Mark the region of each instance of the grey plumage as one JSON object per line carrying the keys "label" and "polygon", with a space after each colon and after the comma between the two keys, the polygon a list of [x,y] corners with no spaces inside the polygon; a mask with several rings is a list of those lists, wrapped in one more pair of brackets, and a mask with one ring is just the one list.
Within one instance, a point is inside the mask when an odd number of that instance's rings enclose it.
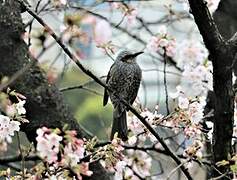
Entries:
{"label": "grey plumage", "polygon": [[137,95],[141,80],[142,73],[140,68],[136,62],[136,57],[143,52],[133,53],[126,51],[121,51],[117,57],[114,63],[111,67],[109,73],[108,73],[106,82],[108,86],[112,91],[105,90],[104,95],[103,105],[105,106],[108,101],[109,96],[114,107],[113,116],[113,120],[111,136],[110,138],[113,139],[115,133],[118,132],[118,137],[122,139],[123,141],[127,140],[128,131],[127,127],[126,112],[126,108],[120,100],[120,98],[125,100],[131,105],[132,105]]}

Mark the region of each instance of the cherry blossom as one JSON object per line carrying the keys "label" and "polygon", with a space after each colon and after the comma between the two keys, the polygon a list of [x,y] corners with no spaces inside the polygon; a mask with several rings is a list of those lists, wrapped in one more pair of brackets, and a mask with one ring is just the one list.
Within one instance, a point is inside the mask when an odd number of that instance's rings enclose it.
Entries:
{"label": "cherry blossom", "polygon": [[25,100],[21,100],[16,104],[14,105],[16,105],[16,109],[19,115],[21,115],[26,113],[26,111],[24,107],[24,104],[27,102]]}
{"label": "cherry blossom", "polygon": [[82,162],[78,167],[77,169],[79,170],[75,172],[77,173],[77,178],[80,180],[82,180],[82,176],[80,175],[90,176],[94,173],[93,172],[89,170],[89,163]]}
{"label": "cherry blossom", "polygon": [[97,45],[100,45],[108,43],[111,40],[112,32],[111,28],[108,22],[104,20],[98,19],[97,18],[96,23],[94,30],[94,39]]}
{"label": "cherry blossom", "polygon": [[206,123],[208,130],[207,137],[211,142],[212,138],[213,130],[214,125],[213,122],[208,121],[204,122]]}
{"label": "cherry blossom", "polygon": [[145,177],[150,175],[150,171],[152,163],[152,159],[151,158],[146,152],[140,151],[131,151],[128,156],[128,159],[126,160],[128,165],[132,167],[134,171],[142,177],[145,178]]}
{"label": "cherry blossom", "polygon": [[115,170],[114,180],[119,180],[123,179],[123,172],[127,164],[125,161],[118,161],[116,164],[115,168],[116,172]]}
{"label": "cherry blossom", "polygon": [[167,56],[173,57],[175,55],[176,45],[176,40],[167,33],[167,30],[165,26],[161,26],[159,30],[158,29],[158,34],[156,36],[152,36],[147,45],[147,47],[148,51],[161,53],[163,54],[165,52]]}
{"label": "cherry blossom", "polygon": [[7,116],[1,115],[0,116],[0,140],[3,141],[8,140],[6,141],[11,142],[11,136],[14,136],[14,132],[20,130],[20,122],[12,120]]}
{"label": "cherry blossom", "polygon": [[[80,162],[81,159],[84,158],[85,153],[84,142],[82,139],[78,139],[76,131],[72,130],[64,130],[63,132],[58,129],[49,129],[45,127],[37,129],[37,145],[36,149],[40,157],[48,163],[48,168],[50,168],[50,174],[54,171],[56,176],[65,179],[65,174],[59,173],[61,171],[68,168],[73,172],[78,179],[82,179],[82,175],[90,176],[94,173],[89,170],[89,162]],[[50,179],[52,175],[47,175]]]}
{"label": "cherry blossom", "polygon": [[55,133],[48,133],[49,131],[49,129],[45,128],[39,129],[37,130],[37,134],[38,136],[36,137],[37,143],[37,148],[36,148],[39,154],[39,156],[46,160],[49,163],[56,163],[58,159],[57,155],[59,152],[60,141],[62,141],[62,137],[58,135]]}
{"label": "cherry blossom", "polygon": [[128,143],[130,145],[134,145],[137,141],[137,137],[138,136],[134,135],[130,137],[129,136]]}
{"label": "cherry blossom", "polygon": [[184,135],[188,138],[196,137],[201,134],[201,131],[199,126],[195,124],[193,124],[190,126],[185,127],[184,131]]}
{"label": "cherry blossom", "polygon": [[183,96],[179,96],[178,99],[178,104],[179,108],[183,109],[187,109],[189,106],[189,102],[188,98]]}
{"label": "cherry blossom", "polygon": [[137,134],[135,135],[142,133],[144,131],[144,127],[142,123],[141,123],[137,117],[132,115],[133,116],[129,116],[127,117],[128,127],[133,133],[133,134]]}
{"label": "cherry blossom", "polygon": [[204,115],[203,111],[206,104],[205,99],[207,99],[203,96],[195,98],[187,98],[187,97],[182,90],[182,86],[178,86],[180,87],[177,87],[177,91],[171,95],[173,98],[178,99],[178,108],[169,116],[171,117],[162,123],[166,124],[167,126],[167,122],[169,122],[171,127],[174,127],[173,130],[176,131],[175,127],[179,127],[184,127],[184,134],[186,138],[196,137],[200,137],[201,133],[201,128],[200,123],[204,117]]}
{"label": "cherry blossom", "polygon": [[127,24],[130,26],[134,24],[136,20],[136,18],[138,14],[138,9],[136,8],[130,8],[130,9],[126,11],[125,15],[126,15]]}
{"label": "cherry blossom", "polygon": [[76,165],[80,160],[81,159],[84,157],[85,150],[83,144],[84,146],[84,142],[82,140],[78,140],[77,143],[69,143],[65,146],[64,151],[64,157],[67,163],[71,165],[72,167]]}
{"label": "cherry blossom", "polygon": [[195,101],[191,103],[190,103],[188,111],[188,113],[190,117],[192,123],[197,124],[202,120],[204,114],[203,113],[203,112],[205,105],[200,103],[201,102]]}
{"label": "cherry blossom", "polygon": [[17,112],[16,108],[14,104],[10,104],[6,106],[6,110],[4,111],[6,111],[6,115],[10,117],[14,117],[17,113]]}
{"label": "cherry blossom", "polygon": [[184,95],[184,93],[181,86],[179,85],[177,86],[176,87],[176,91],[174,92],[170,92],[169,95],[172,99],[174,99],[180,96]]}
{"label": "cherry blossom", "polygon": [[199,96],[206,95],[207,91],[209,90],[213,90],[212,68],[212,64],[210,63],[205,64],[207,65],[199,65],[195,67],[188,66],[188,65],[184,67],[184,70],[182,74],[181,83],[182,87],[184,92],[189,95],[194,97],[195,96]]}
{"label": "cherry blossom", "polygon": [[203,154],[202,156],[202,151],[204,146],[202,142],[199,140],[195,140],[192,145],[187,147],[184,151],[183,155],[186,157],[193,158],[198,158],[198,159],[202,158]]}
{"label": "cherry blossom", "polygon": [[181,42],[177,48],[177,52],[175,56],[175,60],[177,61],[177,66],[183,69],[186,64],[187,66],[187,64],[192,67],[194,67],[200,64],[203,64],[206,59],[207,59],[208,53],[208,52],[204,45],[199,42],[201,41],[195,40],[185,40]]}
{"label": "cherry blossom", "polygon": [[138,9],[135,7],[131,6],[131,4],[127,4],[125,5],[124,3],[118,2],[111,2],[110,4],[112,9],[115,9],[120,10],[124,15],[126,17],[122,20],[125,20],[127,25],[130,26],[134,24],[137,16],[138,14]]}

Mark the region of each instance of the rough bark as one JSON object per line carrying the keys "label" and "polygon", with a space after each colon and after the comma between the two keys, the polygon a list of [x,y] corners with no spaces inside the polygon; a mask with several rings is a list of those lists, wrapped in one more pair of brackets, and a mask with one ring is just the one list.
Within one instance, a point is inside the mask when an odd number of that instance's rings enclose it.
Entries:
{"label": "rough bark", "polygon": [[[30,141],[34,141],[36,136],[36,129],[40,127],[45,126],[52,128],[56,127],[61,128],[66,124],[68,124],[70,129],[74,129],[78,132],[78,137],[88,137],[88,135],[82,130],[65,103],[62,95],[56,86],[48,83],[44,73],[42,71],[37,65],[37,62],[34,62],[31,68],[12,84],[11,88],[16,90],[16,91],[25,95],[27,99],[26,108],[27,112],[26,116],[30,123],[24,124],[20,129],[25,132]],[[24,32],[24,27],[22,21],[20,12],[21,10],[19,3],[15,0],[0,0],[0,63],[1,61],[0,70],[0,78],[4,76],[10,77],[25,66],[31,61],[27,54],[28,51],[27,46],[21,38],[21,37]],[[93,176],[87,179],[111,179],[99,163],[91,164],[91,167],[94,173]]]}
{"label": "rough bark", "polygon": [[213,16],[215,21],[222,36],[226,39],[228,39],[232,37],[236,31],[237,29],[237,10],[236,12],[237,5],[237,1],[235,0],[221,0],[221,2],[220,2],[217,10],[216,11]]}
{"label": "rough bark", "polygon": [[[216,11],[213,16],[215,21],[222,36],[226,39],[230,39],[237,31],[237,10],[236,12],[237,6],[237,1],[235,0],[221,0],[221,1]],[[234,68],[234,72],[236,76],[237,74],[237,63],[235,63]],[[236,82],[235,84],[237,84]]]}

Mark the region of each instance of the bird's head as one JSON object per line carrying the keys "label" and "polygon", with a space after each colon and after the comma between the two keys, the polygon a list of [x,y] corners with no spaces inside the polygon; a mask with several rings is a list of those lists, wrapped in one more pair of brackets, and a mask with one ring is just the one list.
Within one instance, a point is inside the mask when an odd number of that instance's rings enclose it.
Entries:
{"label": "bird's head", "polygon": [[144,52],[139,52],[135,53],[125,50],[123,51],[121,51],[118,55],[116,59],[117,61],[121,61],[129,63],[134,62],[136,61],[136,57],[139,55],[143,53]]}

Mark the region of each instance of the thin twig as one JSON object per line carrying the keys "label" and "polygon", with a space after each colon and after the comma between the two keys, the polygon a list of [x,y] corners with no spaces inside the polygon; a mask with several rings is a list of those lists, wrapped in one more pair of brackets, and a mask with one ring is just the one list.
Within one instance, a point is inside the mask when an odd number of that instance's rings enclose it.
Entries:
{"label": "thin twig", "polygon": [[166,50],[164,53],[164,67],[163,71],[164,75],[163,73],[164,77],[164,83],[165,91],[166,103],[166,107],[167,115],[170,113],[169,108],[169,104],[168,93],[167,82],[166,77],[167,79],[166,74],[166,69],[167,59]]}
{"label": "thin twig", "polygon": [[174,173],[183,165],[189,161],[190,160],[187,160],[183,162],[183,163],[176,167],[168,174],[167,179],[168,180],[169,180]]}
{"label": "thin twig", "polygon": [[22,174],[22,178],[25,179],[25,156],[22,149],[20,141],[19,133],[17,131],[16,133],[17,137],[18,147],[22,161],[21,159],[21,166]]}

